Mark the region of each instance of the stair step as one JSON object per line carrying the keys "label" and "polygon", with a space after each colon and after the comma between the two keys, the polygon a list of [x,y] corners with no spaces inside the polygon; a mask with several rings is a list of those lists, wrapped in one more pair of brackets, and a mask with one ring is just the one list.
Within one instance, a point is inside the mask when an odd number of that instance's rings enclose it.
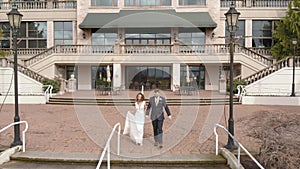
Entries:
{"label": "stair step", "polygon": [[[188,154],[184,155],[180,154],[164,154],[157,156],[146,155],[145,158],[129,158],[133,156],[129,154],[123,154],[120,156],[116,156],[115,154],[111,154],[111,166],[125,166],[130,167],[134,166],[145,167],[149,166],[154,167],[189,167],[204,167],[204,166],[220,168],[228,168],[226,165],[226,161],[223,157],[219,155],[217,156],[213,154]],[[99,159],[100,154],[84,153],[68,153],[46,152],[34,152],[28,151],[24,153],[17,153],[11,156],[11,160],[15,161],[24,162],[29,162],[33,163],[36,162],[59,163],[80,163],[91,164],[96,165]],[[106,166],[106,155],[102,163],[102,166]]]}
{"label": "stair step", "polygon": [[[111,106],[115,105],[124,106],[130,106],[134,105],[135,100],[133,99],[104,99],[76,98],[77,99],[69,98],[50,98],[49,102],[47,104],[68,105],[92,105]],[[168,105],[173,106],[179,105],[183,106],[198,105],[218,105],[229,104],[229,99],[219,98],[204,98],[202,99],[168,99]],[[233,101],[234,104],[240,104],[237,98],[234,98]],[[147,99],[146,102],[148,101]]]}

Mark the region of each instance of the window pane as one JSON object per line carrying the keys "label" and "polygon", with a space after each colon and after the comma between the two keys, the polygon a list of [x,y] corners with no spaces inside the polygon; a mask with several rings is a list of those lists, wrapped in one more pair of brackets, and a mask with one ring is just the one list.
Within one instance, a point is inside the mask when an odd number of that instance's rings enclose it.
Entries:
{"label": "window pane", "polygon": [[72,22],[64,22],[64,26],[63,29],[66,30],[73,30],[72,27]]}
{"label": "window pane", "polygon": [[[245,45],[245,21],[243,20],[239,20],[238,23],[238,29],[236,33],[236,36],[239,36],[243,38],[239,38],[241,39],[237,41],[237,43],[243,46]],[[228,30],[227,29],[227,23],[225,20],[225,36],[228,37],[230,36],[230,34]],[[229,43],[229,38],[226,38],[226,43]]]}
{"label": "window pane", "polygon": [[38,37],[41,38],[47,38],[47,23],[45,22],[38,22],[37,25],[38,23],[37,27],[38,33]]}
{"label": "window pane", "polygon": [[10,26],[8,22],[3,22],[5,23],[0,23],[0,27],[2,30],[3,36],[6,37],[10,37]]}
{"label": "window pane", "polygon": [[35,38],[37,38],[37,31],[36,31],[32,30],[34,31],[29,31],[28,33],[28,37]]}
{"label": "window pane", "polygon": [[55,38],[62,39],[63,37],[63,31],[55,31]]}
{"label": "window pane", "polygon": [[156,72],[156,78],[162,78],[163,76],[162,68],[161,67],[157,67]]}
{"label": "window pane", "polygon": [[22,22],[24,23],[21,23],[21,26],[19,30],[19,37],[26,38],[26,22]]}
{"label": "window pane", "polygon": [[117,39],[117,33],[92,33],[92,44],[95,45],[114,45]]}
{"label": "window pane", "polygon": [[95,4],[96,0],[91,0],[91,6],[95,6]]}
{"label": "window pane", "polygon": [[184,38],[191,37],[191,33],[179,33],[179,38]]}
{"label": "window pane", "polygon": [[54,29],[57,30],[63,30],[64,26],[63,27],[63,22],[54,22]]}
{"label": "window pane", "polygon": [[22,40],[18,45],[18,48],[26,48],[26,41]]}
{"label": "window pane", "polygon": [[112,6],[112,0],[97,0],[100,1],[99,4],[101,6]]}
{"label": "window pane", "polygon": [[116,39],[111,39],[107,38],[105,42],[105,45],[114,45],[116,41]]}
{"label": "window pane", "polygon": [[54,30],[55,30],[54,35],[55,41],[54,39],[55,45],[60,44],[73,44],[73,29],[72,22],[55,22],[54,25],[55,25]]}
{"label": "window pane", "polygon": [[37,48],[37,41],[35,40],[29,40],[28,43],[28,47],[31,48]]}
{"label": "window pane", "polygon": [[206,2],[205,1],[207,0],[179,0],[179,5],[196,5],[205,4]]}
{"label": "window pane", "polygon": [[54,43],[55,41],[55,45],[63,44],[63,40],[55,40]]}
{"label": "window pane", "polygon": [[28,22],[28,37],[35,38],[47,38],[47,33],[46,35],[47,30],[46,26],[46,22]]}
{"label": "window pane", "polygon": [[140,6],[154,6],[155,4],[155,0],[137,0],[137,5]]}
{"label": "window pane", "polygon": [[41,48],[47,48],[47,40],[38,40],[37,43],[38,41],[38,46],[36,47]]}
{"label": "window pane", "polygon": [[104,45],[104,39],[102,38],[93,38],[92,41],[92,45]]}
{"label": "window pane", "polygon": [[63,34],[64,39],[72,39],[72,37],[73,35],[71,31],[65,31],[63,32],[64,36]]}
{"label": "window pane", "polygon": [[73,44],[73,40],[64,40],[64,44],[71,44],[69,45]]}
{"label": "window pane", "polygon": [[162,3],[163,6],[171,6],[171,0],[163,0]]}
{"label": "window pane", "polygon": [[126,0],[125,2],[125,6],[133,6],[134,5],[134,1],[136,0]]}
{"label": "window pane", "polygon": [[1,42],[0,40],[0,44],[1,48],[10,48],[10,44],[8,40],[2,40]]}

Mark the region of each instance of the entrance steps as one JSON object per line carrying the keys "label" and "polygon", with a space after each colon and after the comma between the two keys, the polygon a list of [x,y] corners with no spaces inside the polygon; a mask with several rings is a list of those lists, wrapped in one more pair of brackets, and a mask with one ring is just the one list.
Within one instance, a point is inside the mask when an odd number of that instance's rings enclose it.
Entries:
{"label": "entrance steps", "polygon": [[[121,154],[121,156],[117,156],[111,153],[111,167],[116,169],[123,168],[143,168],[147,169],[162,168],[168,168],[170,167],[176,169],[183,168],[187,168],[218,169],[230,169],[227,165],[227,161],[221,156],[217,156],[213,154],[163,154],[155,156],[144,158],[129,158],[132,156],[129,154]],[[59,165],[61,168],[64,164],[66,166],[70,165],[71,167],[76,168],[76,166],[85,165],[84,168],[95,168],[99,160],[100,154],[84,153],[74,153],[52,152],[40,152],[28,151],[24,153],[17,153],[11,156],[11,162],[7,163],[4,167],[8,169],[11,167],[12,168],[19,163],[24,166],[38,164],[41,169],[43,165],[47,166]],[[107,162],[105,158],[100,168],[106,168]]]}
{"label": "entrance steps", "polygon": [[[89,105],[108,106],[134,106],[135,99],[123,99],[103,98],[76,98],[60,97],[58,98],[50,98],[48,103],[46,104],[67,105]],[[167,99],[167,102],[169,106],[181,106],[200,105],[225,105],[229,104],[229,98],[178,98],[170,98],[172,99]],[[234,98],[233,101],[234,104],[240,104],[238,100],[238,98]],[[147,98],[145,101],[148,102]]]}

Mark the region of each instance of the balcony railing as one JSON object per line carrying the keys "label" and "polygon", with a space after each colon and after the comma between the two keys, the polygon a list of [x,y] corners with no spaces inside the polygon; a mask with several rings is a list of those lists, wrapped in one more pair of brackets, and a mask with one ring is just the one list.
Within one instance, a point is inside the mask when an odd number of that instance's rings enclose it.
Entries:
{"label": "balcony railing", "polygon": [[[19,1],[15,2],[19,10],[20,9],[76,9],[77,7],[77,1],[72,0],[66,1],[35,1],[31,0],[33,1]],[[8,10],[12,8],[13,3],[11,2],[0,2],[0,10]]]}
{"label": "balcony railing", "polygon": [[[19,55],[26,56],[31,56],[39,54],[45,51],[46,50],[48,49],[45,48],[18,48],[17,53],[19,57]],[[9,54],[7,55],[13,55],[13,52],[14,50],[10,48],[2,48],[1,50],[7,53]]]}
{"label": "balcony railing", "polygon": [[221,7],[230,7],[233,1],[235,3],[236,7],[241,7],[239,8],[246,7],[265,7],[263,8],[270,7],[287,7],[291,0],[239,0],[235,1],[231,0],[221,0],[220,3],[221,3]]}
{"label": "balcony railing", "polygon": [[158,53],[171,53],[171,51],[172,45],[121,45],[121,51],[124,51],[124,53],[143,53],[147,54]]}
{"label": "balcony railing", "polygon": [[272,54],[270,50],[270,48],[265,48],[255,47],[251,47],[253,48],[248,48],[262,55],[269,56],[273,55]]}
{"label": "balcony railing", "polygon": [[[82,54],[95,55],[104,54],[108,55],[117,54],[127,54],[125,55],[132,54],[174,54],[195,55],[220,54],[229,53],[229,46],[226,44],[219,44],[187,45],[186,44],[182,45],[175,43],[176,44],[162,45],[121,45],[115,44],[117,45],[57,45],[42,52],[28,59],[24,60],[25,65],[29,66],[35,63],[44,58],[49,57],[56,53],[66,55],[71,54]],[[238,53],[242,53],[253,59],[257,60],[267,65],[272,64],[272,60],[249,49],[242,46],[236,45],[235,52]]]}

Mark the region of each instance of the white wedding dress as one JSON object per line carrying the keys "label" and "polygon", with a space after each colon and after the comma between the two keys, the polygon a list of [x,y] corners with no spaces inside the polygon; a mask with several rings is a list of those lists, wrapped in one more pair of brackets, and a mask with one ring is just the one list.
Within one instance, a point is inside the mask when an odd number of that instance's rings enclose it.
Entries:
{"label": "white wedding dress", "polygon": [[144,129],[144,124],[145,118],[144,113],[145,115],[144,109],[145,111],[145,101],[143,101],[140,106],[136,101],[135,105],[136,111],[134,115],[129,111],[127,113],[124,130],[123,134],[129,134],[130,138],[137,144],[138,144],[142,145]]}

